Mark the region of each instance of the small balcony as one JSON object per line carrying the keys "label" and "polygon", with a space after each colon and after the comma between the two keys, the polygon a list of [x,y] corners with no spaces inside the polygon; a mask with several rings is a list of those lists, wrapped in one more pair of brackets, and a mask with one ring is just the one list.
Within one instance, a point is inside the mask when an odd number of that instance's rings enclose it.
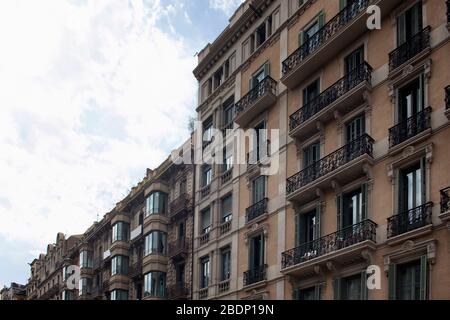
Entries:
{"label": "small balcony", "polygon": [[441,221],[449,223],[448,224],[449,229],[450,227],[450,187],[448,187],[440,191],[440,213],[439,217]]}
{"label": "small balcony", "polygon": [[332,119],[335,111],[344,114],[350,112],[349,106],[358,107],[364,100],[364,93],[371,90],[371,82],[372,68],[368,63],[364,62],[359,66],[332,85],[315,98],[310,102],[291,115],[289,121],[289,135],[304,140],[313,135],[317,130],[317,122],[326,122]]}
{"label": "small balcony", "polygon": [[427,49],[430,49],[430,36],[431,28],[432,27],[428,26],[409,39],[404,43],[390,53],[389,54],[389,70],[391,73]]}
{"label": "small balcony", "polygon": [[249,223],[253,221],[267,213],[268,202],[269,198],[264,198],[264,199],[247,208],[246,211],[246,223]]}
{"label": "small balcony", "polygon": [[368,16],[366,12],[369,5],[376,5],[380,7],[382,16],[390,14],[391,10],[399,4],[402,0],[356,0],[340,11],[337,15],[332,18],[316,33],[306,42],[291,54],[282,64],[282,75],[281,82],[291,89],[297,86],[306,79],[319,68],[335,58],[342,50],[348,47],[364,34],[368,31],[366,23]]}
{"label": "small balcony", "polygon": [[201,199],[203,199],[207,197],[208,196],[209,196],[211,189],[211,185],[209,184],[200,189],[200,193]]}
{"label": "small balcony", "polygon": [[388,218],[387,235],[388,238],[392,238],[406,233],[426,226],[431,224],[431,219],[433,203],[429,202],[425,204],[415,208]]}
{"label": "small balcony", "polygon": [[220,224],[219,225],[219,234],[222,235],[223,235],[230,232],[231,230],[232,225],[232,221],[230,220],[223,222]]}
{"label": "small balcony", "polygon": [[226,279],[218,283],[218,290],[219,294],[222,294],[228,291],[229,291],[230,287],[230,279]]}
{"label": "small balcony", "polygon": [[295,248],[282,253],[282,273],[295,275],[299,275],[308,271],[312,271],[314,267],[321,264],[325,264],[329,261],[343,262],[360,259],[364,250],[370,249],[374,250],[376,246],[376,229],[377,225],[371,220],[366,220],[359,223],[343,229],[334,233],[325,236],[313,241],[305,243]]}
{"label": "small balcony", "polygon": [[133,242],[137,241],[139,239],[142,234],[143,229],[142,225],[140,225],[131,231],[130,236],[130,241]]}
{"label": "small balcony", "polygon": [[188,255],[190,246],[190,241],[192,241],[188,238],[181,238],[183,239],[178,239],[169,243],[169,257],[174,260],[181,260],[185,259]]}
{"label": "small balcony", "polygon": [[232,177],[233,170],[231,169],[228,170],[223,172],[220,177],[221,185],[224,185],[230,181],[231,181]]}
{"label": "small balcony", "polygon": [[277,96],[276,92],[277,82],[269,76],[268,76],[252,89],[241,99],[235,104],[235,117],[234,121],[242,127],[245,127],[254,117],[262,112],[268,108],[276,102]]}
{"label": "small balcony", "polygon": [[188,286],[183,283],[177,283],[177,284],[170,286],[167,287],[167,289],[168,299],[173,300],[185,300],[189,299],[190,294],[190,290]]}
{"label": "small balcony", "polygon": [[201,288],[199,291],[199,299],[203,300],[208,298],[209,288],[207,287],[205,288]]}
{"label": "small balcony", "polygon": [[244,286],[248,286],[262,282],[267,280],[267,273],[268,265],[266,264],[256,268],[248,270],[249,271],[244,272],[243,277],[243,284]]}
{"label": "small balcony", "polygon": [[432,110],[431,107],[427,107],[427,108],[413,116],[404,121],[389,129],[389,142],[390,148],[397,146],[408,140],[421,134],[431,129],[431,114]]}
{"label": "small balcony", "polygon": [[312,200],[317,196],[316,193],[317,189],[327,188],[331,187],[331,182],[335,180],[339,182],[343,185],[364,175],[367,171],[367,165],[373,165],[373,145],[374,141],[369,135],[364,134],[331,154],[312,164],[293,176],[287,179],[286,190],[287,196],[287,200],[306,203]]}
{"label": "small balcony", "polygon": [[200,246],[206,245],[209,242],[210,238],[210,233],[212,232],[207,232],[199,236],[199,242]]}
{"label": "small balcony", "polygon": [[179,198],[173,200],[170,204],[170,209],[169,216],[171,219],[175,219],[185,217],[186,215],[191,209],[192,204],[190,196],[184,193],[177,197]]}

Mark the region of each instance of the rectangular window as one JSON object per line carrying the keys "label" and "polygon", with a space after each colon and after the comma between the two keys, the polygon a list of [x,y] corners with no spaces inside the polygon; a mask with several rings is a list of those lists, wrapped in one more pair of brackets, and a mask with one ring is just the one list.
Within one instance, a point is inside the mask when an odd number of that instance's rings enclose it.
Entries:
{"label": "rectangular window", "polygon": [[360,66],[364,61],[364,46],[362,46],[354,51],[345,58],[345,74],[347,75]]}
{"label": "rectangular window", "polygon": [[[424,160],[410,167],[400,170],[399,179],[399,209],[400,213],[408,211],[418,207],[424,204],[426,200],[425,189],[425,170]],[[410,217],[412,221],[415,217]]]}
{"label": "rectangular window", "polygon": [[256,31],[256,47],[258,47],[263,43],[265,42],[266,38],[266,26],[264,22],[263,24],[258,27]]}
{"label": "rectangular window", "polygon": [[232,195],[228,195],[222,199],[221,204],[222,222],[224,222],[231,221],[232,217]]}
{"label": "rectangular window", "polygon": [[145,238],[144,254],[147,256],[147,255],[151,254],[155,254],[166,255],[167,251],[167,235],[165,232],[159,231],[151,231]]}
{"label": "rectangular window", "polygon": [[182,196],[180,195],[185,195],[187,192],[187,182],[185,178],[181,180],[179,186],[179,195]]}
{"label": "rectangular window", "polygon": [[264,264],[264,258],[265,260],[264,253],[264,238],[263,233],[259,235],[255,236],[250,239],[249,254],[249,269],[251,270],[255,270],[261,268]]}
{"label": "rectangular window", "polygon": [[303,167],[306,168],[312,165],[318,161],[320,160],[320,143],[318,142],[310,145],[306,147],[303,151],[304,158]]}
{"label": "rectangular window", "polygon": [[74,292],[72,291],[64,290],[62,293],[62,300],[73,300],[75,299],[74,294]]}
{"label": "rectangular window", "polygon": [[294,300],[301,300],[305,301],[312,300],[316,300],[316,289],[315,287],[311,287],[309,288],[299,289],[295,289],[294,292]]}
{"label": "rectangular window", "polygon": [[422,111],[424,106],[424,95],[423,80],[423,76],[421,76],[411,82],[407,85],[403,87],[398,90],[398,123],[404,122],[404,121]]}
{"label": "rectangular window", "polygon": [[365,132],[365,115],[363,114],[359,116],[358,116],[350,121],[346,126],[346,137],[347,143],[348,143],[356,139],[361,137]]}
{"label": "rectangular window", "polygon": [[297,226],[296,227],[296,247],[313,241],[319,238],[321,236],[317,232],[317,227],[318,221],[317,217],[316,210],[314,210],[307,213],[302,214],[298,214],[296,221]]}
{"label": "rectangular window", "polygon": [[80,268],[92,268],[93,266],[92,252],[84,250],[80,252],[79,258],[80,264]]}
{"label": "rectangular window", "polygon": [[110,300],[117,301],[124,300],[128,300],[128,291],[124,290],[121,290],[117,289],[112,291],[111,290]]}
{"label": "rectangular window", "polygon": [[182,262],[181,264],[177,264],[175,267],[176,279],[176,283],[177,287],[181,287],[185,285],[185,266]]}
{"label": "rectangular window", "polygon": [[266,177],[264,176],[260,176],[252,181],[252,198],[253,204],[255,204],[261,201],[265,198],[266,198]]}
{"label": "rectangular window", "polygon": [[230,149],[230,147],[226,148],[224,148],[223,153],[223,165],[222,172],[224,173],[232,169],[233,165],[233,155]]}
{"label": "rectangular window", "polygon": [[230,279],[231,273],[231,252],[230,248],[226,248],[221,250],[221,281],[224,281]]}
{"label": "rectangular window", "polygon": [[162,272],[148,272],[144,277],[144,296],[158,297],[163,298],[166,296],[166,273]]}
{"label": "rectangular window", "polygon": [[207,288],[209,284],[210,270],[210,262],[209,257],[205,257],[201,259],[200,264],[200,289]]}
{"label": "rectangular window", "polygon": [[114,256],[111,261],[111,276],[119,274],[122,275],[128,275],[129,258],[125,256],[123,256],[117,255],[119,256]]}
{"label": "rectangular window", "polygon": [[423,29],[422,14],[422,1],[419,1],[414,5],[410,8],[401,14],[397,19],[397,42],[398,46],[402,45]]}
{"label": "rectangular window", "polygon": [[343,218],[342,216],[343,221],[342,228],[349,227],[362,221],[363,219],[363,196],[362,191],[363,190],[359,189],[354,191],[343,196]]}
{"label": "rectangular window", "polygon": [[206,234],[206,233],[210,232],[211,228],[211,219],[210,208],[207,208],[201,212],[201,221],[202,231],[201,229],[202,234]]}
{"label": "rectangular window", "polygon": [[204,142],[208,142],[212,140],[213,130],[213,120],[212,116],[203,122],[203,140]]}
{"label": "rectangular window", "polygon": [[344,300],[361,300],[361,274],[360,276],[359,274],[354,276],[345,278],[342,279],[341,290],[341,299]]}
{"label": "rectangular window", "polygon": [[234,96],[232,96],[226,100],[222,106],[223,112],[223,124],[224,126],[228,125],[233,122],[234,118]]}
{"label": "rectangular window", "polygon": [[303,106],[307,105],[308,104],[312,101],[320,94],[319,89],[319,79],[317,79],[306,87],[303,91]]}
{"label": "rectangular window", "polygon": [[87,295],[91,293],[92,283],[92,279],[90,278],[80,278],[79,283],[79,294],[80,296],[85,295]]}
{"label": "rectangular window", "polygon": [[202,169],[202,183],[203,187],[205,187],[209,185],[212,181],[212,169],[210,165],[204,165]]}
{"label": "rectangular window", "polygon": [[165,215],[167,211],[167,194],[166,194],[162,192],[153,192],[146,200],[146,213],[145,215],[146,217],[150,215],[157,214]]}
{"label": "rectangular window", "polygon": [[129,235],[130,231],[129,224],[124,222],[117,222],[117,223],[113,225],[112,232],[112,242],[119,241],[128,241],[129,239]]}

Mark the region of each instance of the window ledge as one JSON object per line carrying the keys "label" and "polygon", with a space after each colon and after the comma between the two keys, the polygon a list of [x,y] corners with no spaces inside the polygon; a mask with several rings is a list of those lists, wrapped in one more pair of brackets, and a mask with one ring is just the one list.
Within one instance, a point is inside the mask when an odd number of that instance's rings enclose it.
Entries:
{"label": "window ledge", "polygon": [[422,237],[431,233],[433,225],[431,224],[430,224],[423,227],[413,230],[407,232],[393,237],[388,239],[387,239],[386,243],[390,246],[394,246],[409,240],[416,238]]}

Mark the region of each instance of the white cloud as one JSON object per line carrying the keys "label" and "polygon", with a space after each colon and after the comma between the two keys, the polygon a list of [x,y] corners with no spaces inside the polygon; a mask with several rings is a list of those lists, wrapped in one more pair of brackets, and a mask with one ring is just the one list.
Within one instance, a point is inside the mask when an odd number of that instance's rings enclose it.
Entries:
{"label": "white cloud", "polygon": [[213,9],[218,10],[222,10],[226,15],[230,15],[238,8],[240,4],[244,2],[246,0],[209,0],[209,6]]}
{"label": "white cloud", "polygon": [[160,16],[174,9],[164,8],[159,1],[123,0],[65,0],[12,0],[0,2],[0,38],[2,42],[0,53],[0,181],[0,234],[7,239],[24,241],[32,243],[30,250],[45,250],[45,244],[54,240],[57,231],[73,234],[83,232],[97,216],[101,216],[126,194],[127,190],[145,174],[145,168],[157,166],[168,155],[168,151],[187,138],[187,118],[193,111],[196,101],[196,83],[192,73],[196,62],[183,40],[163,32],[157,25]]}

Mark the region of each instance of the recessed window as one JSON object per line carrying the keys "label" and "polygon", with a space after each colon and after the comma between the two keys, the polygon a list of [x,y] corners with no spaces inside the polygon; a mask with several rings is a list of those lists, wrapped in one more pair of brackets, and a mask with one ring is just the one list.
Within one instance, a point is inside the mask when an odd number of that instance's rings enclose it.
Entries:
{"label": "recessed window", "polygon": [[228,247],[221,250],[221,265],[220,276],[220,280],[223,281],[230,279],[231,273],[231,249]]}
{"label": "recessed window", "polygon": [[207,288],[209,284],[210,270],[210,261],[209,257],[205,257],[200,260],[200,289]]}
{"label": "recessed window", "polygon": [[204,165],[202,169],[202,183],[203,187],[205,187],[209,185],[212,181],[212,169],[210,165]]}
{"label": "recessed window", "polygon": [[211,215],[210,208],[208,208],[201,211],[201,225],[202,229],[201,230],[202,234],[205,234],[210,232],[211,228]]}
{"label": "recessed window", "polygon": [[231,221],[232,217],[232,195],[230,194],[222,199],[221,202],[221,211],[222,215],[221,220],[223,222]]}
{"label": "recessed window", "polygon": [[397,17],[397,42],[398,46],[402,45],[423,29],[422,12],[422,1],[419,1],[407,10]]}

